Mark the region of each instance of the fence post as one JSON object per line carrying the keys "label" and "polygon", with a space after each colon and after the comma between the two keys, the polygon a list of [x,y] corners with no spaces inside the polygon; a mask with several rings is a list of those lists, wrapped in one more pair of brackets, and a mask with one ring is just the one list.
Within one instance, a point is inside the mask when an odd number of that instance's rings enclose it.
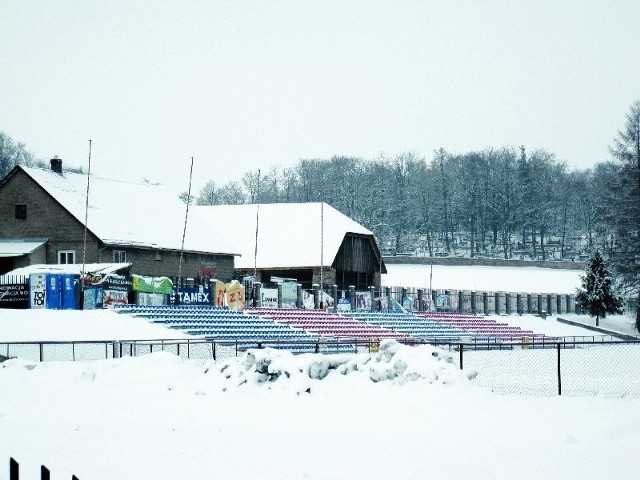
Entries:
{"label": "fence post", "polygon": [[39,345],[39,358],[40,362],[43,362],[43,345],[42,341]]}
{"label": "fence post", "polygon": [[483,311],[484,315],[488,315],[489,304],[488,299],[488,294],[487,292],[483,292]]}
{"label": "fence post", "polygon": [[333,311],[334,313],[337,312],[338,296],[338,289],[336,284],[333,284],[331,288],[334,305],[333,306]]}
{"label": "fence post", "polygon": [[10,458],[10,473],[9,480],[19,480],[19,465],[17,461],[13,458]]}
{"label": "fence post", "polygon": [[557,369],[558,389],[558,394],[560,397],[561,393],[561,368],[560,351],[561,351],[560,347],[560,343],[558,341],[557,346]]}
{"label": "fence post", "polygon": [[477,311],[476,300],[476,293],[475,291],[471,291],[471,301],[470,299],[471,305],[471,312],[475,315]]}
{"label": "fence post", "polygon": [[296,308],[302,308],[303,303],[302,298],[302,284],[298,283],[296,285]]}
{"label": "fence post", "polygon": [[419,290],[418,288],[418,310],[423,312],[424,308],[423,304],[424,300],[424,291],[421,287]]}
{"label": "fence post", "polygon": [[523,312],[522,297],[521,293],[517,293],[516,296],[516,312],[518,315],[522,315]]}
{"label": "fence post", "polygon": [[526,313],[531,314],[533,309],[532,308],[532,297],[530,293],[527,293],[526,295],[527,309]]}
{"label": "fence post", "polygon": [[544,310],[543,305],[543,296],[542,294],[538,294],[537,298],[538,310],[538,315],[541,315],[541,312]]}
{"label": "fence post", "polygon": [[463,305],[464,301],[464,299],[463,290],[459,290],[458,293],[458,312],[461,313],[464,311]]}
{"label": "fence post", "polygon": [[41,480],[50,480],[50,472],[46,466],[42,465],[41,468]]}
{"label": "fence post", "polygon": [[375,310],[375,286],[369,286],[369,291],[371,307],[370,310],[373,311]]}
{"label": "fence post", "polygon": [[463,344],[464,343],[460,342],[459,347],[459,356],[460,368],[462,371],[463,367]]}
{"label": "fence post", "polygon": [[350,309],[351,311],[355,311],[356,309],[355,287],[354,285],[353,285],[349,285],[348,290],[349,291]]}

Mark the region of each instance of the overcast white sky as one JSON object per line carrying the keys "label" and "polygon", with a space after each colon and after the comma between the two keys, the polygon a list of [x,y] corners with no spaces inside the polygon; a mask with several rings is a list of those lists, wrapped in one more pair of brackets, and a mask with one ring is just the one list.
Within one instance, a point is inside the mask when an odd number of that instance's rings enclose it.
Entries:
{"label": "overcast white sky", "polygon": [[186,191],[190,156],[195,156],[194,188],[196,192],[211,178],[219,185],[240,177],[248,169],[293,166],[299,159],[343,154],[366,158],[412,151],[431,160],[433,150],[441,147],[453,152],[524,144],[528,149],[545,148],[572,167],[587,168],[608,159],[608,147],[631,104],[640,98],[640,1],[625,1],[369,1],[269,1],[107,2],[4,0],[0,3],[0,128],[43,159],[58,154],[67,164],[87,166],[88,140],[93,139],[92,171],[98,175],[159,181]]}

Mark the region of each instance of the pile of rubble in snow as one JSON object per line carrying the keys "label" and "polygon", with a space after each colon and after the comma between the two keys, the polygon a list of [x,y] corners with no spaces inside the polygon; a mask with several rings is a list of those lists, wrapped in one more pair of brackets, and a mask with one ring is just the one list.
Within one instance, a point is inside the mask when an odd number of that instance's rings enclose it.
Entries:
{"label": "pile of rubble in snow", "polygon": [[476,372],[462,371],[453,362],[453,357],[448,352],[430,345],[412,346],[405,346],[393,340],[383,340],[378,352],[370,354],[344,355],[336,354],[332,355],[312,354],[294,355],[289,352],[269,348],[248,350],[243,356],[212,365],[206,372],[207,383],[216,385],[223,391],[245,386],[293,390],[298,393],[310,392],[313,384],[319,381],[335,381],[342,377],[357,377],[362,380],[374,382],[391,382],[395,384],[417,381],[425,381],[430,383],[451,384],[467,381],[475,377]]}

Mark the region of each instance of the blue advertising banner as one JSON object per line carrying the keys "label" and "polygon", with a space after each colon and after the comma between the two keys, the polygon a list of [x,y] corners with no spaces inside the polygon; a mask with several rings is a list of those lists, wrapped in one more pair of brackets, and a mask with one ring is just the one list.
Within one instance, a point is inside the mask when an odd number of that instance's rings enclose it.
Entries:
{"label": "blue advertising banner", "polygon": [[188,288],[180,288],[179,291],[174,287],[173,291],[173,295],[170,296],[170,303],[173,303],[176,295],[179,295],[179,304],[200,305],[212,305],[211,294],[209,290],[201,286],[200,287]]}

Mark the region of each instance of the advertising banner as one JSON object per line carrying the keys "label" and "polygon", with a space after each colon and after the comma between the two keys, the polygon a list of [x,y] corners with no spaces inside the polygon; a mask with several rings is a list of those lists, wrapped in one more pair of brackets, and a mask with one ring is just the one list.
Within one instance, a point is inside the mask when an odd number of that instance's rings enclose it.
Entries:
{"label": "advertising banner", "polygon": [[356,310],[371,310],[371,294],[367,291],[361,291],[359,292],[355,292],[356,300]]}
{"label": "advertising banner", "polygon": [[261,302],[262,307],[277,308],[278,304],[277,299],[278,301],[277,294],[277,289],[269,288],[261,288]]}
{"label": "advertising banner", "polygon": [[202,286],[197,287],[173,289],[173,294],[170,298],[170,303],[173,303],[176,296],[179,296],[179,304],[198,305],[212,305],[210,291]]}
{"label": "advertising banner", "polygon": [[30,292],[30,308],[38,309],[42,309],[46,308],[46,274],[31,274],[29,278]]}
{"label": "advertising banner", "polygon": [[218,279],[215,284],[215,306],[222,307],[226,305],[226,289],[227,285],[223,282]]}
{"label": "advertising banner", "polygon": [[162,294],[170,295],[173,291],[173,285],[171,280],[167,277],[147,277],[133,274],[132,277],[132,286],[133,290],[138,292]]}
{"label": "advertising banner", "polygon": [[84,310],[92,310],[99,309],[103,308],[103,290],[99,288],[88,288],[84,290],[83,307]]}
{"label": "advertising banner", "polygon": [[297,299],[297,282],[293,281],[283,281],[282,284],[282,306],[288,308],[295,308]]}
{"label": "advertising banner", "polygon": [[167,295],[165,294],[152,293],[140,292],[136,292],[137,300],[137,304],[142,305],[157,306],[166,305]]}
{"label": "advertising banner", "polygon": [[105,289],[103,293],[103,307],[107,308],[117,304],[128,304],[128,292],[120,290],[107,290]]}
{"label": "advertising banner", "polygon": [[0,308],[25,309],[29,307],[29,283],[17,283],[13,284],[0,284]]}
{"label": "advertising banner", "polygon": [[238,281],[234,280],[227,284],[226,291],[226,300],[229,310],[240,311],[244,310],[245,296],[245,292],[244,287]]}

